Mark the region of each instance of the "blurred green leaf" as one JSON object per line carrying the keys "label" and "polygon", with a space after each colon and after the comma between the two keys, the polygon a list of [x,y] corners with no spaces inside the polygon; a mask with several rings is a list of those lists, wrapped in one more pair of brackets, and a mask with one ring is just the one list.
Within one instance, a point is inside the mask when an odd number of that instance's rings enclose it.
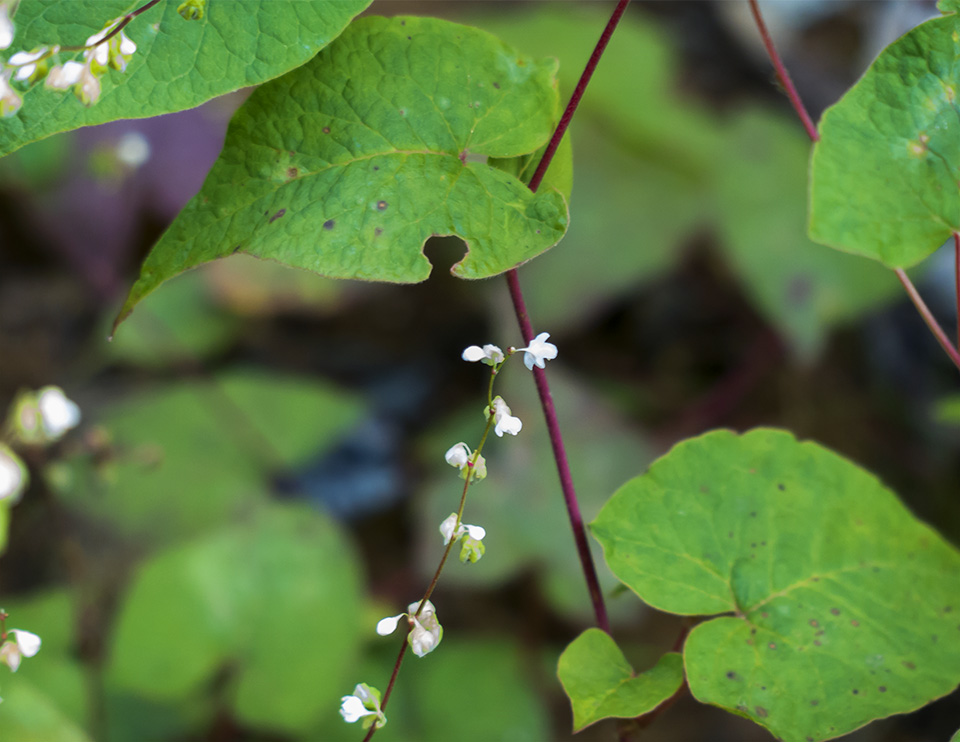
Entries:
{"label": "blurred green leaf", "polygon": [[951,14],[922,23],[885,49],[853,88],[822,115],[819,140],[814,149],[811,174],[810,238],[826,245],[880,261],[891,268],[908,268],[935,252],[960,226],[960,199],[956,196],[960,175],[960,122],[957,118],[957,91],[960,86],[960,59],[957,52],[960,36],[960,16]]}
{"label": "blurred green leaf", "polygon": [[[455,585],[497,584],[533,566],[542,570],[547,596],[560,611],[586,617],[590,612],[590,602],[573,542],[548,438],[531,376],[519,361],[498,376],[497,389],[525,425],[517,437],[506,440],[491,436],[483,451],[488,463],[488,478],[470,487],[463,520],[486,528],[486,555],[476,564],[451,563],[444,571],[443,582]],[[577,380],[564,375],[559,369],[551,369],[551,386],[583,517],[590,520],[601,508],[606,494],[652,458],[646,440]],[[479,396],[477,405],[424,443],[425,457],[435,465],[435,476],[426,488],[422,504],[423,541],[432,548],[424,549],[423,573],[432,574],[443,547],[438,526],[457,507],[462,485],[456,471],[445,464],[443,453],[461,439],[474,449],[484,427],[483,402]],[[613,588],[617,583],[596,554],[602,587]],[[637,611],[631,601],[620,600],[608,605],[613,614]],[[478,386],[484,383],[478,368]]]}
{"label": "blurred green leaf", "polygon": [[573,731],[578,732],[589,725],[606,718],[633,718],[649,712],[671,697],[682,685],[684,676],[682,656],[678,653],[668,653],[662,656],[655,667],[639,674],[634,671],[610,635],[596,627],[582,633],[565,649],[558,662],[557,674],[571,703],[574,717]]}
{"label": "blurred green leaf", "polygon": [[938,401],[936,408],[936,418],[941,422],[953,424],[960,424],[960,395],[952,395]]}
{"label": "blurred green leaf", "polygon": [[788,742],[837,737],[878,718],[913,710],[951,691],[960,681],[960,643],[956,642],[958,597],[960,593],[960,553],[930,528],[916,520],[889,490],[863,469],[812,442],[800,443],[788,432],[760,429],[741,435],[719,430],[681,443],[614,494],[591,526],[614,573],[646,602],[660,610],[689,615],[727,614],[696,625],[684,645],[684,660],[690,689],[696,698],[749,718]]}
{"label": "blurred green leaf", "polygon": [[799,126],[781,116],[761,109],[741,111],[726,128],[725,143],[715,161],[717,212],[723,247],[754,304],[787,339],[800,357],[808,360],[818,353],[830,325],[851,319],[900,293],[900,286],[892,271],[811,242],[805,234],[807,173],[810,145]]}
{"label": "blurred green leaf", "polygon": [[4,710],[0,714],[0,739],[18,742],[92,742],[85,732],[59,710],[54,702],[42,691],[24,678],[18,677],[4,680],[2,688]]}
{"label": "blurred green leaf", "polygon": [[457,235],[469,243],[468,255],[451,270],[462,278],[482,278],[501,273],[544,252],[562,237],[568,221],[566,200],[550,188],[535,195],[513,177],[485,163],[468,161],[468,154],[510,158],[537,150],[549,138],[558,109],[554,60],[539,62],[520,55],[483,31],[435,19],[366,17],[356,22],[309,64],[258,89],[233,117],[224,149],[199,194],[188,204],[149,255],[117,321],[127,316],[135,304],[167,279],[197,265],[241,251],[332,277],[408,283],[426,280],[432,266],[421,250],[430,235]]}
{"label": "blurred green leaf", "polygon": [[451,737],[461,740],[503,740],[507,742],[539,742],[549,738],[549,726],[546,712],[539,702],[518,648],[507,641],[479,640],[460,640],[446,636],[443,645],[431,656],[411,669],[414,703],[419,712],[421,726],[418,738],[424,742],[447,742]]}
{"label": "blurred green leaf", "polygon": [[126,535],[150,543],[160,543],[196,534],[246,512],[268,499],[270,477],[320,451],[359,419],[362,409],[359,403],[341,390],[314,382],[263,374],[235,372],[212,380],[180,383],[166,389],[134,397],[116,406],[100,423],[111,444],[112,457],[104,462],[74,461],[71,469],[59,472],[50,480],[57,484],[64,501],[106,521]]}
{"label": "blurred green leaf", "polygon": [[152,295],[146,300],[138,313],[112,341],[109,346],[109,356],[142,365],[163,365],[186,362],[195,362],[225,349],[240,329],[239,323],[214,305],[207,286],[208,278],[202,271],[194,271],[179,277],[169,285],[166,291]]}
{"label": "blurred green leaf", "polygon": [[525,298],[531,314],[541,326],[555,330],[568,325],[583,325],[616,294],[632,290],[666,271],[680,257],[683,238],[692,234],[703,217],[704,192],[672,170],[646,160],[607,138],[593,125],[580,125],[574,131],[576,179],[571,202],[572,218],[570,228],[560,245],[538,258],[536,264],[528,269],[529,278],[523,281]]}
{"label": "blurred green leaf", "polygon": [[[138,46],[124,74],[110,69],[101,80],[102,92],[98,104],[85,108],[72,93],[54,92],[37,83],[24,94],[23,106],[15,116],[5,119],[0,129],[0,157],[26,144],[58,132],[124,118],[143,118],[194,107],[214,97],[266,81],[305,63],[342,31],[353,17],[369,5],[371,0],[300,0],[294,4],[260,0],[212,0],[203,20],[186,22],[177,14],[177,2],[163,2],[135,18],[123,31]],[[30,50],[41,45],[80,45],[109,22],[144,4],[120,0],[30,0],[20,3],[14,17],[16,32],[11,50]],[[81,54],[61,53],[61,63]]]}
{"label": "blurred green leaf", "polygon": [[[88,681],[86,672],[75,657],[76,612],[73,595],[66,590],[53,590],[24,598],[5,600],[2,606],[10,615],[6,623],[7,627],[27,630],[40,636],[42,642],[40,650],[33,658],[24,658],[16,674],[2,679],[0,692],[5,702],[0,708],[0,739],[20,740],[18,735],[5,736],[11,729],[2,725],[7,714],[14,706],[15,689],[22,683],[27,687],[26,693],[33,699],[39,692],[37,714],[49,712],[67,729],[74,727],[78,730],[88,727],[90,721]],[[32,699],[28,704],[30,708],[34,708]]]}
{"label": "blurred green leaf", "polygon": [[293,732],[307,730],[328,705],[336,706],[342,690],[350,681],[360,640],[367,627],[360,626],[360,579],[355,557],[347,542],[330,520],[306,507],[263,506],[248,521],[160,554],[143,565],[121,608],[115,632],[108,675],[114,685],[155,701],[184,701],[209,693],[209,685],[219,672],[226,681],[226,700],[238,719],[249,724]]}

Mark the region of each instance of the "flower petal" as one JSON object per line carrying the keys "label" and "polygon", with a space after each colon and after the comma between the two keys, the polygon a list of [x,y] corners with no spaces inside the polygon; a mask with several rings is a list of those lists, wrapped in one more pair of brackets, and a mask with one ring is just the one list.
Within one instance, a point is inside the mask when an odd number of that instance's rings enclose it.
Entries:
{"label": "flower petal", "polygon": [[39,651],[41,644],[41,638],[37,635],[25,630],[11,629],[8,633],[13,635],[20,652],[24,657],[32,657]]}
{"label": "flower petal", "polygon": [[363,701],[357,696],[349,695],[341,698],[341,705],[340,712],[346,722],[353,723],[365,716],[378,714],[377,712],[369,710],[365,707]]}
{"label": "flower petal", "polygon": [[382,619],[377,623],[376,630],[377,633],[382,636],[386,636],[394,632],[401,618],[407,615],[404,612],[395,616],[389,617]]}

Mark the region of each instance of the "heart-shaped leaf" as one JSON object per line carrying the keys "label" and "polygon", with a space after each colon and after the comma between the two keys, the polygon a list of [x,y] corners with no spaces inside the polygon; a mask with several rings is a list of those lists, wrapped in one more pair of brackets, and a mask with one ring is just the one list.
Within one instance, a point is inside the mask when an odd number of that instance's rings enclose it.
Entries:
{"label": "heart-shaped leaf", "polygon": [[[25,95],[20,112],[0,123],[0,157],[32,141],[60,132],[119,119],[141,118],[192,108],[216,96],[269,80],[306,62],[340,33],[355,16],[368,6],[372,0],[298,0],[295,4],[270,0],[209,0],[202,20],[187,21],[176,12],[180,2],[165,2],[151,8],[133,20],[123,31],[137,46],[125,72],[109,71],[101,78],[102,92],[98,103],[87,108],[70,93],[54,92],[37,83]],[[130,4],[129,0],[32,0],[18,4],[14,18],[16,33],[10,50],[29,50],[42,45],[80,45],[110,21],[145,3]],[[61,62],[80,54],[60,54]]]}
{"label": "heart-shaped leaf", "polygon": [[589,725],[604,718],[633,718],[649,712],[671,697],[683,684],[683,662],[680,653],[666,653],[651,670],[636,674],[612,638],[600,629],[592,628],[585,631],[566,648],[558,662],[558,676],[571,702],[574,718],[573,723],[574,733]]}
{"label": "heart-shaped leaf", "polygon": [[456,235],[468,242],[468,255],[451,270],[462,278],[483,278],[511,269],[553,246],[563,235],[567,222],[566,199],[552,187],[533,195],[522,182],[499,168],[475,159],[513,157],[533,152],[550,138],[558,106],[554,60],[536,62],[515,52],[485,32],[434,18],[365,18],[356,22],[310,63],[258,89],[233,118],[223,151],[200,192],[186,207],[147,258],[117,322],[127,315],[138,301],[170,277],[199,264],[240,251],[334,277],[407,283],[423,281],[432,269],[421,248],[431,235]]}
{"label": "heart-shaped leaf", "polygon": [[646,602],[664,611],[692,615],[729,614],[695,626],[683,648],[688,681],[694,697],[753,719],[784,740],[801,742],[836,737],[881,717],[913,710],[951,691],[960,681],[960,553],[917,519],[869,473],[812,442],[799,443],[788,432],[760,429],[741,435],[719,430],[681,443],[651,466],[648,473],[625,484],[604,508],[592,526],[613,572]]}
{"label": "heart-shaped leaf", "polygon": [[810,238],[832,247],[873,258],[893,268],[904,268],[916,264],[938,249],[960,226],[960,120],[957,116],[957,96],[960,89],[960,17],[953,13],[921,24],[885,49],[853,88],[823,115],[820,125],[821,139],[814,149],[811,175]]}

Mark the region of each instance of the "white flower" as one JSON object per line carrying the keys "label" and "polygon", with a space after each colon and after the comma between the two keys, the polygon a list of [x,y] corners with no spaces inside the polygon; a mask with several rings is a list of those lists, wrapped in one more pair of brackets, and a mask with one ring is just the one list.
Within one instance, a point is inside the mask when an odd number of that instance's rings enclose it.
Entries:
{"label": "white flower", "polygon": [[437,618],[433,604],[428,600],[424,604],[419,616],[414,615],[420,604],[419,601],[412,604],[408,607],[412,629],[408,636],[408,642],[412,650],[418,657],[422,657],[435,649],[441,641],[443,632]]}
{"label": "white flower", "polygon": [[22,461],[5,445],[0,444],[0,502],[7,500],[13,502],[17,501],[28,483],[28,472]]}
{"label": "white flower", "polygon": [[532,370],[534,365],[542,369],[545,367],[546,360],[551,360],[556,358],[558,353],[557,347],[553,344],[546,341],[551,335],[548,333],[539,333],[530,343],[527,347],[515,349],[518,351],[525,351],[524,362],[528,369]]}
{"label": "white flower", "polygon": [[9,80],[10,72],[0,74],[0,117],[5,117],[13,115],[18,111],[22,104],[22,100],[20,96],[9,84]]}
{"label": "white flower", "polygon": [[462,354],[462,359],[469,362],[475,362],[480,361],[491,366],[495,366],[503,362],[505,358],[503,351],[498,347],[491,344],[487,344],[482,347],[476,346],[471,346],[465,349]]}
{"label": "white flower", "polygon": [[10,17],[8,9],[6,5],[0,3],[0,49],[5,49],[9,47],[12,42],[14,36],[15,30],[13,22]]}
{"label": "white flower", "polygon": [[373,717],[365,719],[363,727],[367,728],[375,722],[377,729],[382,727],[388,722],[380,706],[380,694],[378,690],[364,683],[359,683],[354,690],[354,695],[342,696],[340,712],[346,722],[353,723],[365,717]]}
{"label": "white flower", "polygon": [[403,616],[407,616],[411,629],[407,638],[408,643],[416,655],[421,657],[433,650],[439,644],[442,637],[442,628],[437,619],[435,609],[431,601],[426,600],[418,617],[415,612],[420,608],[420,600],[408,605],[408,612],[385,618],[377,623],[377,633],[384,636],[392,633]]}
{"label": "white flower", "polygon": [[470,453],[469,447],[464,442],[460,442],[449,448],[445,455],[445,459],[448,464],[457,468],[462,469],[468,465]]}
{"label": "white flower", "polygon": [[39,411],[42,425],[49,440],[54,441],[60,438],[69,430],[77,426],[82,418],[79,406],[68,398],[60,388],[55,386],[48,386],[40,390],[37,395],[37,407]]}
{"label": "white flower", "polygon": [[137,49],[136,44],[121,31],[106,41],[100,42],[119,24],[119,19],[112,22],[105,28],[87,39],[85,46],[89,48],[84,51],[84,58],[94,73],[102,73],[108,65],[121,72],[125,71],[128,62]]}
{"label": "white flower", "polygon": [[482,540],[485,536],[485,530],[481,526],[469,525],[461,523],[454,532],[454,529],[457,525],[457,514],[453,513],[442,522],[439,528],[441,534],[444,538],[444,545],[448,545],[451,540],[457,541],[463,535],[468,533],[470,537],[478,541]]}
{"label": "white flower", "polygon": [[456,444],[447,451],[445,455],[445,460],[452,466],[459,469],[461,473],[461,478],[466,479],[473,470],[473,481],[479,481],[485,478],[487,474],[485,458],[480,455],[476,455],[476,461],[472,463],[472,455],[468,446],[465,443],[461,442]]}
{"label": "white flower", "polygon": [[7,664],[11,671],[16,672],[20,664],[22,657],[32,657],[39,651],[41,644],[40,637],[30,632],[17,629],[12,629],[7,632],[7,638],[0,647],[0,662]]}
{"label": "white flower", "polygon": [[61,66],[54,66],[48,73],[45,83],[47,87],[59,90],[65,90],[78,83],[81,79],[87,66],[75,61],[69,61]]}
{"label": "white flower", "polygon": [[100,96],[101,90],[101,84],[99,78],[93,71],[91,65],[84,65],[81,71],[80,79],[75,88],[75,93],[78,98],[85,106],[89,106],[97,102]]}
{"label": "white flower", "polygon": [[[493,401],[493,412],[495,424],[495,432],[498,437],[502,437],[505,432],[515,436],[522,428],[522,422],[519,418],[512,416],[511,411],[502,398],[498,395]],[[489,416],[489,408],[487,408],[487,415]]]}
{"label": "white flower", "polygon": [[18,68],[14,75],[14,79],[18,81],[26,80],[35,74],[37,67],[36,61],[48,54],[49,49],[46,47],[40,47],[30,52],[21,51],[12,55],[8,61],[9,65]]}

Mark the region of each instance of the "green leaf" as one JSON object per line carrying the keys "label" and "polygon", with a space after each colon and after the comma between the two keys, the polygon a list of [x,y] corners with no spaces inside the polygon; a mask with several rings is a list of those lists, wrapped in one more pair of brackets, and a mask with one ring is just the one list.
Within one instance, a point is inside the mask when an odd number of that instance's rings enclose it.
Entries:
{"label": "green leaf", "polygon": [[257,510],[247,522],[163,553],[143,565],[120,611],[108,671],[111,683],[155,701],[187,701],[206,692],[216,673],[229,669],[230,703],[237,718],[247,723],[295,732],[308,729],[348,684],[361,636],[359,576],[349,544],[329,519],[306,507],[269,506]]}
{"label": "green leaf", "polygon": [[634,671],[612,638],[606,632],[592,627],[583,633],[568,646],[559,659],[557,674],[571,702],[574,717],[572,730],[577,733],[587,726],[605,718],[633,718],[649,712],[671,697],[683,684],[683,661],[680,653],[668,653],[662,656],[655,667],[639,674]]}
{"label": "green leaf", "polygon": [[949,424],[960,424],[960,394],[955,395],[950,395],[940,400],[936,406],[935,416],[938,421]]}
{"label": "green leaf", "polygon": [[837,737],[880,717],[911,711],[951,691],[960,681],[960,553],[931,529],[914,518],[891,492],[861,468],[812,442],[799,443],[788,432],[760,429],[742,435],[720,430],[681,443],[651,466],[648,473],[625,484],[610,500],[592,526],[613,572],[646,602],[664,611],[692,615],[731,614],[708,620],[693,629],[683,650],[688,681],[694,697],[750,718],[788,742]]}
{"label": "green leaf", "polygon": [[830,325],[851,319],[901,292],[894,274],[877,264],[870,263],[811,242],[804,233],[809,143],[801,128],[781,115],[755,108],[740,112],[727,128],[726,143],[716,160],[716,181],[717,215],[723,247],[756,307],[787,337],[799,357],[809,360],[820,350]]}
{"label": "green leaf", "polygon": [[[303,64],[341,33],[352,18],[368,6],[371,0],[300,0],[290,3],[267,0],[210,0],[204,19],[188,23],[177,12],[177,2],[162,2],[134,19],[123,31],[138,46],[124,74],[110,69],[103,77],[101,99],[88,109],[71,93],[52,92],[39,83],[26,92],[20,112],[0,124],[0,156],[50,134],[119,119],[141,118],[192,108],[216,96],[267,81]],[[10,51],[45,45],[81,45],[108,22],[139,6],[126,0],[24,0],[14,17],[16,34]],[[60,54],[61,63],[81,54]]]}
{"label": "green leaf", "polygon": [[0,739],[22,742],[92,742],[86,733],[61,712],[45,693],[24,678],[16,677],[5,678],[2,687],[4,712],[0,713]]}
{"label": "green leaf", "polygon": [[939,0],[937,6],[941,13],[946,14],[960,12],[960,0]]}
{"label": "green leaf", "polygon": [[956,189],[960,176],[960,130],[956,99],[960,84],[960,17],[953,14],[922,23],[883,51],[863,77],[841,100],[825,112],[820,124],[821,141],[814,148],[811,177],[810,238],[832,247],[875,259],[893,268],[911,267],[932,253],[960,228],[960,198]]}
{"label": "green leaf", "polygon": [[562,194],[548,188],[534,195],[517,178],[469,156],[512,157],[536,151],[550,136],[558,107],[554,60],[539,62],[523,57],[482,31],[435,19],[367,17],[358,21],[310,63],[257,90],[232,119],[223,151],[199,194],[185,208],[148,257],[117,321],[121,321],[138,301],[170,277],[202,263],[240,251],[333,277],[408,283],[425,280],[432,268],[421,248],[430,235],[456,235],[468,242],[468,254],[451,271],[462,278],[482,278],[498,274],[529,260],[558,242],[567,227],[567,206]]}
{"label": "green leaf", "polygon": [[950,742],[960,742],[960,730],[956,731],[952,737],[951,736]]}
{"label": "green leaf", "polygon": [[71,469],[55,469],[50,477],[67,503],[105,520],[126,535],[145,542],[161,543],[195,534],[244,513],[268,498],[270,476],[289,466],[299,464],[323,448],[359,419],[361,406],[340,390],[312,382],[246,372],[237,372],[204,382],[180,383],[171,388],[139,396],[119,405],[101,422],[113,454],[95,466],[78,460]]}

